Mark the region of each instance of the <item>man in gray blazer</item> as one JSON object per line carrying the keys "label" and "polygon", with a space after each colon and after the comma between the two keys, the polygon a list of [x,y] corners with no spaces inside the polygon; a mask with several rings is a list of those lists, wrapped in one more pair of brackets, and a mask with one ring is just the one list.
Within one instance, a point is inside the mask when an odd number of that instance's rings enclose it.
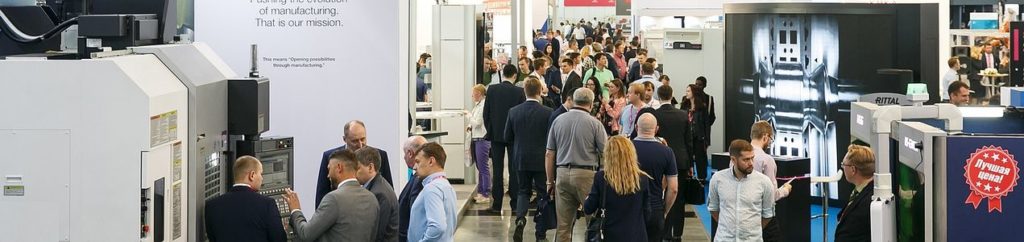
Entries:
{"label": "man in gray blazer", "polygon": [[318,207],[313,217],[308,221],[302,213],[297,194],[289,189],[287,191],[287,201],[291,214],[291,224],[294,232],[300,241],[371,241],[375,239],[379,205],[373,193],[360,186],[356,176],[358,164],[355,153],[346,149],[342,149],[331,154],[328,166],[328,178],[336,188],[325,196]]}
{"label": "man in gray blazer", "polygon": [[356,173],[356,178],[365,188],[370,190],[375,196],[379,205],[377,228],[375,241],[380,242],[398,242],[398,224],[399,220],[398,207],[398,199],[392,185],[379,174],[377,167],[382,166],[380,153],[377,149],[370,147],[363,147],[356,151],[356,156],[359,163],[358,169]]}

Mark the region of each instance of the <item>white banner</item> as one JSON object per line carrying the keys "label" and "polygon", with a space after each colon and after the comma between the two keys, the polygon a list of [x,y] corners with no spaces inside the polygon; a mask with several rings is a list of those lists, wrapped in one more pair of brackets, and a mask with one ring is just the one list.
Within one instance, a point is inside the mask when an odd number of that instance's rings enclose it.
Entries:
{"label": "white banner", "polygon": [[399,75],[400,62],[399,33],[399,1],[359,0],[198,0],[195,7],[196,40],[208,44],[239,74],[248,73],[250,60],[250,44],[257,44],[259,48],[258,61],[261,74],[271,79],[271,130],[264,135],[295,136],[295,189],[299,194],[305,212],[310,215],[315,210],[314,198],[321,157],[324,151],[343,145],[343,125],[350,120],[358,119],[366,122],[368,145],[387,151],[394,179],[404,181],[406,171],[399,142],[407,135],[406,116],[407,85]]}

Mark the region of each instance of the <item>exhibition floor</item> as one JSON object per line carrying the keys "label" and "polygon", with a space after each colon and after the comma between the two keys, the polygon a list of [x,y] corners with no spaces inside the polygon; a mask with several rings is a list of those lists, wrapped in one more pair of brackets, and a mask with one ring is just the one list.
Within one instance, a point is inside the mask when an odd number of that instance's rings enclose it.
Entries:
{"label": "exhibition floor", "polygon": [[[459,223],[455,235],[456,239],[472,239],[476,241],[512,241],[512,231],[514,231],[514,218],[510,209],[506,209],[499,215],[482,212],[489,208],[490,204],[476,204],[467,200],[470,196],[475,196],[475,184],[465,184],[463,185],[454,185],[459,199],[457,203],[460,207]],[[706,206],[687,205],[687,216],[683,241],[703,242],[710,241],[711,218]],[[833,207],[828,209],[829,216],[829,233],[828,241],[834,241],[834,234],[836,222],[840,208]],[[822,242],[821,219],[811,219],[811,242]],[[533,241],[534,227],[532,216],[535,212],[531,209],[524,232],[524,238],[528,241]],[[585,223],[580,220],[574,230],[574,241],[583,241],[585,237]],[[820,213],[821,205],[811,205],[809,217]],[[549,230],[546,237],[550,241],[554,236],[555,230]],[[505,204],[509,204],[509,197],[505,196]]]}
{"label": "exhibition floor", "polygon": [[[459,226],[456,231],[455,237],[457,241],[466,240],[471,240],[480,242],[487,241],[512,241],[512,231],[514,231],[514,218],[510,209],[505,209],[501,215],[495,215],[489,214],[483,211],[489,208],[490,204],[471,204],[459,221]],[[687,206],[687,218],[684,230],[684,241],[689,242],[702,242],[709,241],[707,232],[708,226],[704,225],[700,219],[696,219],[695,210],[695,206]],[[533,235],[535,231],[532,216],[535,212],[531,209],[527,224],[524,230],[524,241],[534,241]],[[586,225],[584,220],[578,220],[574,229],[574,241],[584,241],[585,237]],[[555,230],[552,229],[547,232],[547,239],[550,241],[554,238]],[[509,201],[506,196],[505,203],[506,205]]]}

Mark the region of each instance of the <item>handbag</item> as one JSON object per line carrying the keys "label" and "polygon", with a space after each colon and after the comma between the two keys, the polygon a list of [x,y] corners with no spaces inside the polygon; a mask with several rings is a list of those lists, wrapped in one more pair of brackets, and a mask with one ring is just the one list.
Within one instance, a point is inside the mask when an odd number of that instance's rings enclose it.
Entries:
{"label": "handbag", "polygon": [[587,239],[588,242],[604,242],[603,234],[603,230],[605,215],[605,202],[607,195],[607,184],[602,187],[601,197],[600,208],[595,215],[589,222],[586,233]]}
{"label": "handbag", "polygon": [[698,179],[691,176],[684,181],[683,188],[683,193],[684,199],[686,204],[697,205],[704,205],[706,200],[706,195],[703,183]]}
{"label": "handbag", "polygon": [[537,206],[537,213],[534,217],[534,222],[538,225],[538,229],[544,230],[548,230],[557,228],[557,220],[556,215],[555,202],[551,198],[555,197],[551,194],[548,194],[548,198],[539,200]]}

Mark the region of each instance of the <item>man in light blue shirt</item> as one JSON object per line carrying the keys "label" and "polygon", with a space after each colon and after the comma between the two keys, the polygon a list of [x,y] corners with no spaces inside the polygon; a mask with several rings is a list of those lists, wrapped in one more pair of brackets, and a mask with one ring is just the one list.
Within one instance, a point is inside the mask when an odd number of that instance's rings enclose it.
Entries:
{"label": "man in light blue shirt", "polygon": [[774,197],[775,187],[767,176],[754,170],[753,162],[754,154],[752,145],[744,140],[734,140],[728,148],[733,167],[719,171],[713,175],[709,184],[708,209],[713,217],[719,224],[713,241],[763,241],[762,229],[774,216]]}
{"label": "man in light blue shirt", "polygon": [[444,169],[446,154],[441,145],[432,142],[423,145],[417,153],[416,158],[416,176],[422,179],[423,189],[412,205],[410,212],[410,220],[408,232],[408,242],[417,241],[421,242],[434,241],[448,242],[453,240],[457,222],[456,197],[455,191],[445,176]]}
{"label": "man in light blue shirt", "polygon": [[629,85],[627,95],[627,101],[630,103],[625,107],[624,107],[618,121],[621,128],[619,135],[630,137],[633,133],[636,127],[635,123],[638,118],[640,110],[648,106],[644,101],[643,98],[645,94],[645,87],[639,82],[635,82]]}

